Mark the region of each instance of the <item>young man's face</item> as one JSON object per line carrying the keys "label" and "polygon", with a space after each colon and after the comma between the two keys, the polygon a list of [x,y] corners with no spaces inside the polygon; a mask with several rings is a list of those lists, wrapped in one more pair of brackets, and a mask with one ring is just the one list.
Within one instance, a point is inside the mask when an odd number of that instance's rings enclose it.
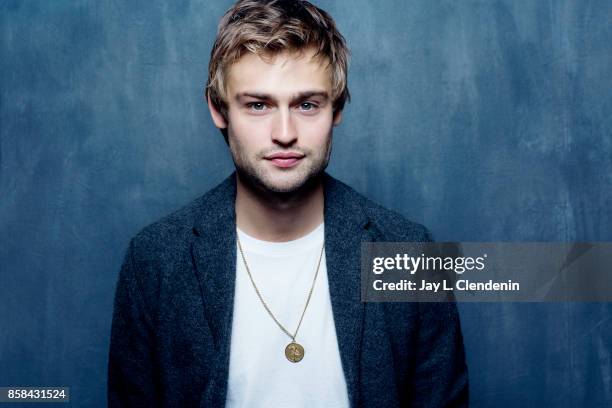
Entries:
{"label": "young man's face", "polygon": [[319,59],[313,59],[314,51],[308,48],[300,54],[284,52],[263,59],[255,54],[246,54],[230,67],[226,80],[227,90],[228,120],[226,121],[212,108],[213,119],[219,128],[227,127],[229,146],[237,171],[242,179],[273,192],[286,193],[296,191],[309,180],[320,175],[326,167],[331,153],[332,128],[341,121],[341,113],[333,114],[331,95],[332,91],[330,73]]}

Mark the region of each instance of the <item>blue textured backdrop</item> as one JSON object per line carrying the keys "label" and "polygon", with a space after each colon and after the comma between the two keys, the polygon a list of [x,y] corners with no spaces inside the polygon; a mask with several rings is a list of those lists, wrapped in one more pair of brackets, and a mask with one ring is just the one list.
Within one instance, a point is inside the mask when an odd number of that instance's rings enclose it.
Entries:
{"label": "blue textured backdrop", "polygon": [[[199,195],[223,179],[233,167],[222,137],[212,124],[201,96],[217,21],[231,3],[196,0],[68,1],[0,1],[1,41],[0,76],[0,385],[70,385],[75,406],[104,406],[106,362],[114,285],[128,239],[140,228]],[[345,122],[336,130],[330,172],[368,196],[430,227],[438,240],[531,241],[612,240],[612,1],[559,1],[363,1],[317,2],[334,16],[353,50],[350,80],[353,101],[346,109]],[[460,306],[470,372],[473,406],[609,406],[612,402],[612,304],[464,304]]]}

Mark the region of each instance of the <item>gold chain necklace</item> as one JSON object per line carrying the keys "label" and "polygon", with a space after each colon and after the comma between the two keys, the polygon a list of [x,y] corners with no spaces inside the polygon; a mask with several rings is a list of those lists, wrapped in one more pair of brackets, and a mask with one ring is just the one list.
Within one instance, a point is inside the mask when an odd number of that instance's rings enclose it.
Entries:
{"label": "gold chain necklace", "polygon": [[239,250],[244,264],[251,282],[255,290],[257,295],[267,312],[281,330],[291,338],[291,342],[285,347],[285,355],[288,360],[294,363],[296,363],[302,360],[305,352],[303,346],[296,342],[295,338],[301,325],[303,318],[310,301],[318,274],[325,245],[323,243],[319,257],[315,274],[312,285],[309,292],[304,309],[301,316],[297,327],[293,335],[278,321],[264,300],[260,292],[255,283],[245,257],[238,235],[236,235]]}

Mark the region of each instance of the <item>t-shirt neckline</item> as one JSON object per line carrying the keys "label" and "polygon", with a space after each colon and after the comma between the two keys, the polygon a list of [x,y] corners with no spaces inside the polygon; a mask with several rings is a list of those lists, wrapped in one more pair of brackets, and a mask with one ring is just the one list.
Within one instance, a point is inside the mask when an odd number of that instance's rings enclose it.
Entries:
{"label": "t-shirt neckline", "polygon": [[257,253],[262,255],[273,256],[288,256],[307,251],[322,244],[324,236],[324,222],[315,228],[315,229],[303,236],[294,240],[282,242],[276,242],[260,240],[246,233],[237,227],[237,233],[242,247],[244,251]]}

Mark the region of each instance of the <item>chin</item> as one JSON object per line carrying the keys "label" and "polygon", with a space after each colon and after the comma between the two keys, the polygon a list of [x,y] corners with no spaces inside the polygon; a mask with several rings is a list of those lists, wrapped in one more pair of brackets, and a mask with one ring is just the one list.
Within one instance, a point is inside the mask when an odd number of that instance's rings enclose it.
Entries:
{"label": "chin", "polygon": [[305,169],[295,169],[287,172],[279,171],[266,172],[258,177],[260,182],[259,184],[269,191],[280,194],[290,194],[303,189],[321,176],[324,170],[308,169],[306,172]]}
{"label": "chin", "polygon": [[299,175],[295,175],[279,176],[275,176],[267,177],[262,181],[262,185],[268,190],[272,192],[279,193],[292,193],[301,189],[307,182],[308,178],[303,175]]}

